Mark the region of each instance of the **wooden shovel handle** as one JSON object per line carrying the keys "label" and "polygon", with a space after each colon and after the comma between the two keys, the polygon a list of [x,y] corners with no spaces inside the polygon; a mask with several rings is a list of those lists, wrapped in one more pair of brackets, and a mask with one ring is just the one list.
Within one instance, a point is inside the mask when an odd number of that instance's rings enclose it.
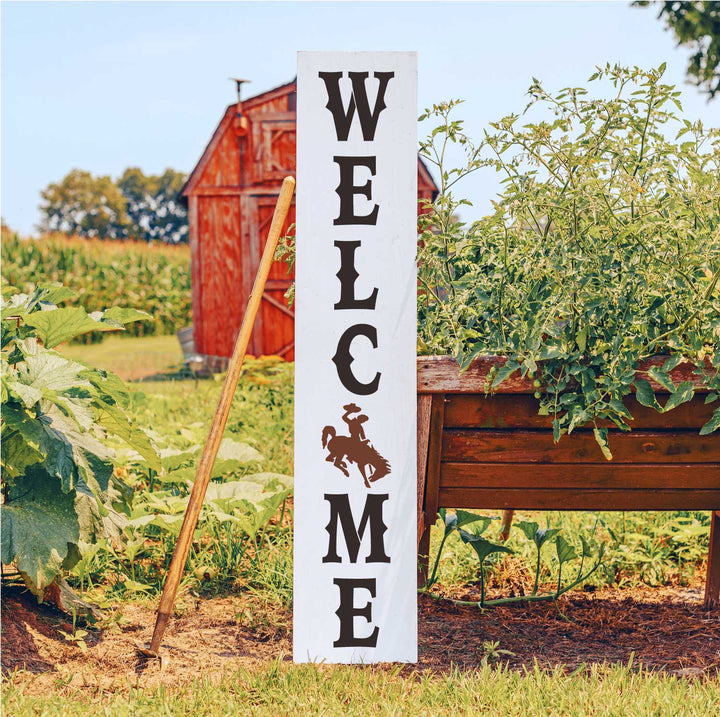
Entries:
{"label": "wooden shovel handle", "polygon": [[198,466],[194,483],[178,539],[165,582],[153,635],[150,645],[150,652],[157,653],[173,607],[192,542],[193,536],[210,479],[213,465],[218,452],[245,356],[280,234],[291,204],[295,183],[294,177],[286,177],[283,182],[275,209],[269,234],[230,362],[205,447]]}

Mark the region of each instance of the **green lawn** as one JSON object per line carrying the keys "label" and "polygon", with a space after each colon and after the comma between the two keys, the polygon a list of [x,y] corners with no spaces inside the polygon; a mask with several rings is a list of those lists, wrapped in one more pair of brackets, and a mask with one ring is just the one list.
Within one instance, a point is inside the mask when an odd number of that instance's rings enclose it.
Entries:
{"label": "green lawn", "polygon": [[720,687],[713,680],[689,680],[637,671],[627,665],[597,666],[566,675],[561,670],[516,672],[489,665],[471,673],[458,670],[444,676],[435,676],[397,667],[291,666],[275,660],[259,671],[244,671],[223,676],[219,684],[201,679],[179,690],[130,688],[125,695],[80,693],[31,698],[11,684],[5,689],[4,713],[18,717],[38,715],[59,717],[107,715],[126,717],[166,715],[222,716],[239,715],[394,715],[489,715],[527,717],[542,715],[577,717],[665,717],[708,717],[720,711]]}
{"label": "green lawn", "polygon": [[164,372],[176,370],[182,365],[183,357],[178,339],[173,335],[164,335],[145,337],[136,337],[121,335],[107,336],[101,343],[87,345],[67,344],[58,349],[69,358],[78,359],[97,367],[113,371],[124,380],[136,380]]}

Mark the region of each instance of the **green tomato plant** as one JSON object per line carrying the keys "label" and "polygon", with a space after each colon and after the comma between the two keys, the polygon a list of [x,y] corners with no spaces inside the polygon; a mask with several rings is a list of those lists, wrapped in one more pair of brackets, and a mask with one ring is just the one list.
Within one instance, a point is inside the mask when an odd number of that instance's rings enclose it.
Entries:
{"label": "green tomato plant", "polygon": [[79,545],[118,535],[128,520],[122,513],[124,487],[115,474],[114,454],[106,439],[109,435],[120,439],[145,458],[149,465],[159,468],[158,455],[146,434],[133,425],[124,408],[128,398],[123,382],[113,374],[66,358],[54,347],[89,331],[121,331],[128,322],[152,319],[147,313],[121,307],[89,314],[81,307],[58,308],[57,303],[73,297],[75,293],[58,284],[37,286],[29,293],[20,293],[10,285],[3,285],[1,351],[2,391],[2,518],[1,563],[14,563],[29,589],[42,601],[51,586],[61,580],[61,571],[69,569],[80,559]]}
{"label": "green tomato plant", "polygon": [[[437,123],[421,146],[421,156],[439,170],[440,193],[420,221],[418,335],[419,354],[452,354],[464,370],[478,354],[507,357],[488,387],[493,390],[515,372],[534,381],[540,414],[552,416],[555,440],[581,426],[591,426],[605,457],[611,459],[606,420],[627,431],[633,418],[622,400],[633,391],[640,403],[664,412],[694,398],[692,382],[674,383],[669,372],[683,362],[690,363],[709,389],[707,403],[717,401],[720,383],[720,131],[679,117],[679,91],[661,82],[665,66],[649,71],[606,65],[589,79],[610,93],[609,97],[593,96],[585,88],[567,88],[551,95],[534,79],[525,109],[493,123],[476,144],[453,115],[458,100],[428,108],[420,119]],[[472,172],[491,168],[502,175],[502,189],[488,215],[468,225],[459,219],[459,211],[470,202],[456,197],[457,183]],[[668,359],[649,373],[670,395],[663,407],[648,381],[637,371],[642,360],[659,355]],[[448,153],[453,144],[465,151],[464,165],[448,169]],[[700,431],[706,435],[720,428],[719,407]]]}

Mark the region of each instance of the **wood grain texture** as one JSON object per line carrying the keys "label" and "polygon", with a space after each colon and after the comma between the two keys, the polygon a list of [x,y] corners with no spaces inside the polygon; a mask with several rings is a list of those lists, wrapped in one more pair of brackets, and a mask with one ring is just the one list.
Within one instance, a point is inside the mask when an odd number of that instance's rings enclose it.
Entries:
{"label": "wood grain texture", "polygon": [[[565,489],[572,490],[611,489],[621,491],[625,489],[660,490],[715,490],[720,508],[720,463],[690,464],[618,464],[606,461],[602,464],[580,464],[473,463],[442,462],[440,469],[440,488],[525,489]],[[443,504],[439,507],[455,507]]]}
{"label": "wood grain texture", "polygon": [[[488,356],[478,357],[464,373],[460,373],[457,362],[451,356],[420,356],[417,360],[417,393],[442,393],[446,394],[459,393],[485,393],[490,384],[489,373],[491,368],[503,366],[506,360],[502,357]],[[497,392],[516,394],[533,394],[536,390],[529,379],[522,379],[519,370],[503,382]],[[688,364],[681,364],[671,374],[674,382],[691,381],[698,390],[707,392],[700,377],[693,374],[693,367]],[[655,390],[660,392],[664,390],[647,375],[646,371],[653,366],[662,366],[667,357],[658,357],[642,362],[639,368],[640,377],[648,379]]]}
{"label": "wood grain texture", "polygon": [[[490,395],[472,393],[474,394],[447,394],[445,413],[445,428],[475,428],[498,429],[526,428],[531,429],[552,428],[551,417],[538,415],[538,402],[532,395],[498,393]],[[654,409],[643,406],[631,396],[626,397],[624,402],[634,419],[631,424],[633,430],[662,430],[693,429],[697,432],[710,418],[718,403],[704,404],[704,396],[699,394],[692,401],[681,405],[666,414],[659,413]],[[597,425],[611,428],[613,434],[622,432],[608,421],[599,421]]]}
{"label": "wood grain texture", "polygon": [[[571,464],[575,465],[593,463],[608,465],[591,431],[585,430],[576,431],[555,443],[550,430],[483,430],[445,429],[443,436],[442,455],[444,461],[451,462]],[[612,465],[628,464],[697,463],[720,463],[720,440],[717,435],[699,436],[696,431],[642,431],[622,432],[618,431],[610,437],[610,446],[613,456]]]}
{"label": "wood grain texture", "polygon": [[425,515],[425,527],[428,528],[434,524],[439,506],[438,501],[438,494],[440,482],[440,469],[443,425],[444,403],[444,395],[432,395],[430,414],[430,420],[426,482],[424,507]]}
{"label": "wood grain texture", "polygon": [[576,489],[561,488],[551,489],[538,488],[534,489],[460,488],[441,488],[439,496],[439,507],[486,509],[546,510],[602,510],[607,511],[630,510],[716,510],[720,502],[720,490],[668,490],[611,490],[580,488]]}
{"label": "wood grain texture", "polygon": [[202,325],[202,317],[201,308],[203,300],[201,275],[202,257],[201,245],[198,239],[198,199],[194,196],[190,196],[188,203],[189,241],[191,256],[191,283],[193,327],[193,338],[196,352],[205,353],[204,337],[200,333]]}
{"label": "wood grain texture", "polygon": [[422,395],[417,398],[417,526],[418,546],[425,531],[424,510],[425,492],[430,430],[432,397],[428,395]]}
{"label": "wood grain texture", "polygon": [[720,511],[715,510],[712,515],[711,522],[710,542],[704,601],[705,610],[720,607]]}

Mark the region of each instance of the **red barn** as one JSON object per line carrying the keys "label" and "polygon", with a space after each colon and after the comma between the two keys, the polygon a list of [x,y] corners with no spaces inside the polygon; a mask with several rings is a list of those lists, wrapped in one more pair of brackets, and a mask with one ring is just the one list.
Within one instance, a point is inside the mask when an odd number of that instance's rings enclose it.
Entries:
{"label": "red barn", "polygon": [[[208,357],[230,357],[263,249],[282,179],[296,172],[296,85],[293,81],[228,107],[180,195],[189,209],[194,339],[196,351]],[[251,355],[277,354],[291,361],[294,357],[294,315],[283,296],[294,277],[277,261],[272,267],[249,348]],[[426,167],[418,160],[418,199],[434,199],[438,190]],[[227,360],[210,358],[210,366],[221,367]],[[295,221],[293,204],[287,225]]]}

